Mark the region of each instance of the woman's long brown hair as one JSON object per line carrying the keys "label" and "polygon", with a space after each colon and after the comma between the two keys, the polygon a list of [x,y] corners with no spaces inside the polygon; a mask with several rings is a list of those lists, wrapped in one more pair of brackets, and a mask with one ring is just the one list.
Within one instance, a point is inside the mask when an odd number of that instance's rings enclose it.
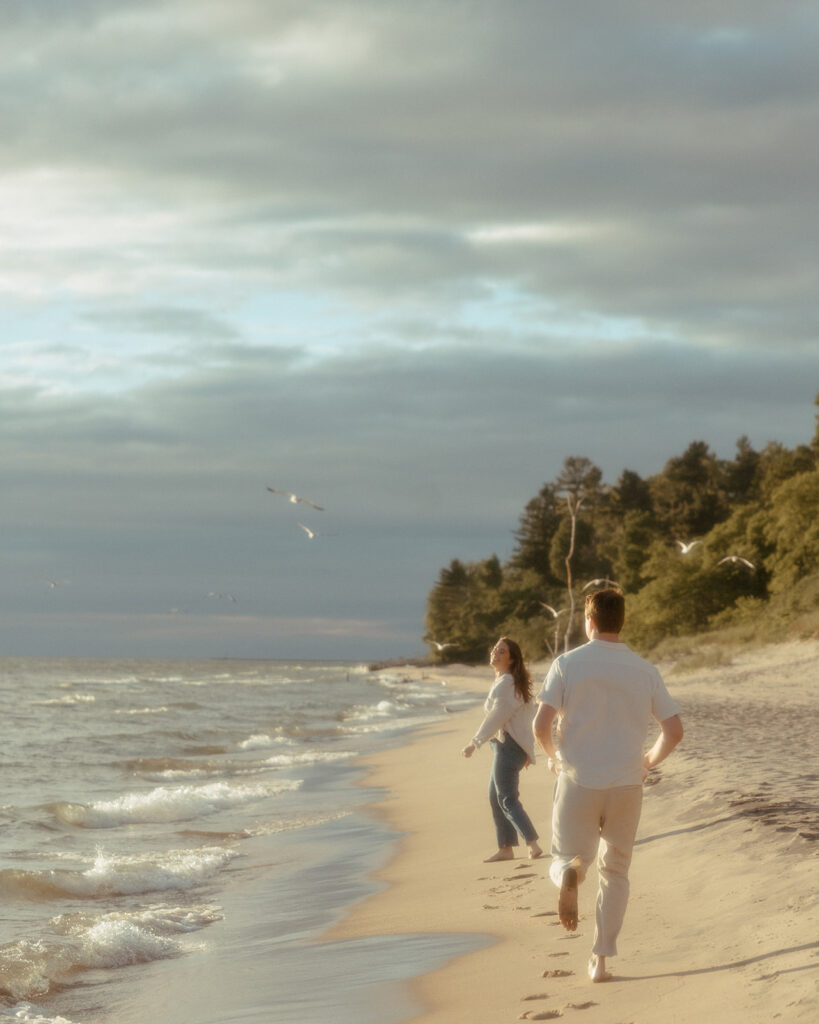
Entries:
{"label": "woman's long brown hair", "polygon": [[498,642],[505,642],[509,651],[511,661],[509,671],[513,678],[516,691],[524,702],[529,702],[532,698],[532,682],[519,645],[508,636],[501,636]]}

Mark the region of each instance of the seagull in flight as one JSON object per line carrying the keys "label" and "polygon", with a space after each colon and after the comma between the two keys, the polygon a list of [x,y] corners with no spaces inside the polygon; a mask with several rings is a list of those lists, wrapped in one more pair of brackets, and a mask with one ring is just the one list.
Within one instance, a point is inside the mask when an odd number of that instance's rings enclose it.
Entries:
{"label": "seagull in flight", "polygon": [[551,605],[541,601],[539,604],[548,611],[549,611],[554,619],[556,619],[562,614],[567,612],[567,609],[563,608],[558,610],[554,609]]}
{"label": "seagull in flight", "polygon": [[317,536],[337,536],[337,533],[327,533],[316,531],[311,529],[301,522],[297,522],[297,525],[307,534],[308,538],[312,540]]}
{"label": "seagull in flight", "polygon": [[702,541],[698,539],[688,542],[684,542],[680,540],[676,540],[675,542],[680,548],[683,555],[687,554],[698,544],[702,543]]}
{"label": "seagull in flight", "polygon": [[431,638],[423,637],[424,642],[427,642],[432,644],[436,647],[439,652],[450,646],[458,646],[458,642],[439,642]]}
{"label": "seagull in flight", "polygon": [[718,564],[720,565],[729,562],[742,564],[752,570],[755,570],[755,565],[750,561],[741,556],[733,555],[729,555],[719,560]]}
{"label": "seagull in flight", "polygon": [[267,487],[266,489],[271,493],[285,495],[292,504],[304,503],[312,508],[321,511],[325,511],[324,507],[318,505],[306,498],[297,495],[288,491]]}
{"label": "seagull in flight", "polygon": [[593,586],[615,587],[620,588],[620,584],[607,578],[597,578],[590,581],[582,587],[582,592]]}

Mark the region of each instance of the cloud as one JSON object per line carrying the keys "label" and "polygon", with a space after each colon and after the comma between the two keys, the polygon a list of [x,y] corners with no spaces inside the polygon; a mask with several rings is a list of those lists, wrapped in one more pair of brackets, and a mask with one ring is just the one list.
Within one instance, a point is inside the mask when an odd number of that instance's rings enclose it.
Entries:
{"label": "cloud", "polygon": [[[0,88],[21,101],[2,106],[0,170],[0,382],[5,418],[1,452],[16,550],[6,601],[58,573],[73,580],[69,599],[89,613],[127,599],[135,613],[182,606],[207,590],[241,590],[259,604],[244,615],[333,619],[415,621],[440,564],[509,551],[519,511],[569,454],[587,454],[611,483],[625,466],[649,475],[698,437],[728,458],[739,435],[791,445],[810,439],[817,366],[817,147],[810,145],[817,114],[819,16],[808,4],[689,0],[672,8],[635,1],[576,5],[482,0],[467,5],[389,0],[186,0],[10,2],[0,9]],[[267,483],[310,494],[329,507],[339,536],[313,546],[263,489]]]}
{"label": "cloud", "polygon": [[[51,168],[38,187],[41,198],[66,190],[54,214],[63,225],[58,246],[73,263],[65,284],[80,291],[118,290],[201,279],[201,303],[210,288],[307,285],[376,302],[471,296],[481,281],[504,281],[541,298],[582,311],[643,318],[686,337],[803,343],[815,332],[816,152],[803,144],[816,115],[816,17],[800,5],[787,5],[774,17],[762,2],[713,9],[691,2],[670,12],[640,3],[584,5],[583,12],[539,3],[517,4],[514,18],[497,2],[472,6],[386,3],[219,4],[178,2],[166,4],[82,4],[69,16],[49,7],[49,30],[18,6],[5,15],[5,92],[28,95],[28,104],[6,111],[10,191],[33,166]],[[36,290],[37,269],[57,276],[53,251],[40,244],[19,269],[15,287]],[[103,262],[66,228],[70,195],[82,195],[83,221]],[[506,229],[508,246],[473,246],[463,240]],[[526,225],[555,225],[534,247]],[[102,198],[96,216],[90,215],[95,190]]]}

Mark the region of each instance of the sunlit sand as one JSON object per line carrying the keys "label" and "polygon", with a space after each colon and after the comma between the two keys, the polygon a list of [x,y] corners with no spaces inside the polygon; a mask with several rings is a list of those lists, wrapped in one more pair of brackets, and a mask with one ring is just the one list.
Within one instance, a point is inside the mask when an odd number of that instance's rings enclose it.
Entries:
{"label": "sunlit sand", "polygon": [[[546,853],[538,860],[525,860],[525,846],[512,859],[481,864],[481,851],[492,844],[493,829],[483,780],[458,755],[474,724],[474,709],[459,711],[420,732],[409,744],[372,757],[368,780],[378,801],[372,812],[394,825],[398,837],[395,857],[376,875],[385,888],[355,907],[332,931],[330,938],[424,932],[491,934],[496,942],[417,980],[412,990],[425,1009],[411,1020],[423,1024],[575,1018],[585,1024],[673,1020],[675,1024],[813,1022],[818,998],[819,944],[815,932],[819,887],[819,833],[813,724],[819,669],[819,641],[811,640],[731,652],[729,663],[690,671],[661,666],[669,688],[681,705],[686,734],[684,742],[647,787],[631,872],[631,899],[615,957],[590,960],[597,886],[597,866],[576,889],[576,929],[567,932],[558,915],[559,893],[548,877],[553,780],[543,758],[521,775],[521,795],[539,830]],[[440,680],[481,700],[486,692],[486,668],[449,667],[406,670],[409,676]],[[545,674],[546,665],[534,668],[535,679]]]}

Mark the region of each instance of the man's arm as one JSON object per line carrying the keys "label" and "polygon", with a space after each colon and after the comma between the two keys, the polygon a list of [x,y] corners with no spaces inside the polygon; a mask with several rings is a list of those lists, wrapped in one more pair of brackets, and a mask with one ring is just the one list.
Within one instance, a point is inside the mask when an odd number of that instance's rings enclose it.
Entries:
{"label": "man's arm", "polygon": [[683,726],[679,715],[674,715],[660,722],[661,732],[656,741],[644,757],[644,768],[648,771],[656,767],[669,756],[682,739],[684,734]]}
{"label": "man's arm", "polygon": [[536,739],[548,758],[553,759],[557,756],[552,736],[552,725],[557,713],[557,709],[545,703],[540,703],[533,722],[533,731]]}

